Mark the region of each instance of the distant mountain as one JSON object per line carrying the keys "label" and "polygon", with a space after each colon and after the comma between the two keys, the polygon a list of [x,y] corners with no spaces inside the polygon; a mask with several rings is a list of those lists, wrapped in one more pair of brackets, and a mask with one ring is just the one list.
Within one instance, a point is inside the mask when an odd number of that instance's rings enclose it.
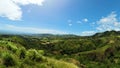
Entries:
{"label": "distant mountain", "polygon": [[15,31],[4,30],[0,30],[0,34],[4,34],[11,35],[33,35],[31,33],[27,33],[23,32]]}
{"label": "distant mountain", "polygon": [[102,37],[111,36],[115,36],[120,35],[120,31],[116,31],[112,30],[113,31],[106,31],[101,33],[97,33],[94,35],[92,36],[95,37]]}
{"label": "distant mountain", "polygon": [[55,37],[65,38],[74,37],[79,37],[79,36],[71,34],[31,34],[31,36],[38,37],[46,37],[50,38]]}
{"label": "distant mountain", "polygon": [[5,30],[0,30],[0,34],[14,34],[12,35],[19,34],[17,35],[21,34],[25,34],[25,33],[13,31]]}
{"label": "distant mountain", "polygon": [[[13,35],[25,35],[37,37],[51,37],[49,38],[54,37],[66,38],[70,38],[71,36],[71,38],[78,37],[90,37],[92,36],[80,36],[72,34],[36,34],[32,33],[34,34],[30,33],[25,33],[12,31],[2,30],[0,30],[0,34],[5,34],[10,35],[8,34]],[[99,33],[94,34],[92,37],[101,37],[110,36],[115,36],[113,35],[117,36],[115,35],[120,35],[120,31],[116,31],[112,30],[113,31],[107,31]]]}

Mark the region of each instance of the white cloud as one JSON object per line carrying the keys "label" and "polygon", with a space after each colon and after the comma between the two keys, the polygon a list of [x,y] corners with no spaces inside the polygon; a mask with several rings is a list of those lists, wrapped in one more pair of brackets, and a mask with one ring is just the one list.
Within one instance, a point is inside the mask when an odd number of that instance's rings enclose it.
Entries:
{"label": "white cloud", "polygon": [[78,25],[79,24],[83,23],[81,21],[77,21]]}
{"label": "white cloud", "polygon": [[70,26],[74,25],[72,24],[72,20],[68,19],[70,20],[67,21],[69,26]]}
{"label": "white cloud", "polygon": [[71,23],[72,23],[72,20],[69,20],[66,22]]}
{"label": "white cloud", "polygon": [[92,35],[96,33],[95,31],[85,31],[80,34],[83,36],[88,36]]}
{"label": "white cloud", "polygon": [[67,24],[70,26],[74,25],[70,23],[71,24]]}
{"label": "white cloud", "polygon": [[39,6],[43,5],[44,0],[11,0],[15,3],[21,5],[27,5],[32,4],[39,5]]}
{"label": "white cloud", "polygon": [[120,22],[118,18],[117,19],[117,14],[115,12],[111,12],[110,14],[105,17],[102,17],[101,19],[96,22],[91,23],[91,25],[95,26],[93,25],[97,24],[97,26],[95,30],[93,31],[85,31],[81,33],[81,35],[86,36],[92,35],[98,32],[109,31],[113,30],[120,31]]}
{"label": "white cloud", "polygon": [[84,21],[82,22],[88,22],[88,19],[86,18],[82,20]]}
{"label": "white cloud", "polygon": [[117,18],[117,14],[114,12],[112,12],[112,13],[105,17],[102,17],[98,22],[97,20],[98,27],[96,29],[100,31],[105,31],[116,30],[116,31],[120,30],[120,23]]}
{"label": "white cloud", "polygon": [[43,29],[30,27],[21,27],[7,24],[2,27],[7,28],[4,30],[14,31],[18,32],[31,33],[44,33],[57,34],[68,34],[66,32],[58,31],[60,30],[47,29]]}
{"label": "white cloud", "polygon": [[45,0],[0,0],[0,16],[2,17],[6,17],[11,20],[20,20],[22,17],[22,11],[20,7],[20,5],[26,6],[24,5],[34,4],[40,6],[42,6],[44,1]]}
{"label": "white cloud", "polygon": [[114,13],[116,12],[112,12],[112,13],[105,17],[102,17],[98,22],[98,24],[113,24],[113,23],[118,21],[116,17],[118,15]]}
{"label": "white cloud", "polygon": [[95,27],[96,23],[95,22],[93,22],[89,24],[91,25],[89,26]]}
{"label": "white cloud", "polygon": [[9,18],[11,20],[19,20],[20,19],[22,14],[21,10],[22,9],[10,0],[0,0],[0,16]]}

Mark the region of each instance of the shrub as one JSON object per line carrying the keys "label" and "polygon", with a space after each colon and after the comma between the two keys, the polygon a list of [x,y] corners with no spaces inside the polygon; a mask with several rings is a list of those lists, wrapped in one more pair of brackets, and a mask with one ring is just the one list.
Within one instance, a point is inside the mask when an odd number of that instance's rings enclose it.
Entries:
{"label": "shrub", "polygon": [[[38,50],[33,49],[29,49],[31,50],[28,50],[26,54],[26,58],[30,59],[31,60],[39,62],[44,60],[43,56],[36,51]],[[42,51],[41,50],[41,52],[42,52]]]}
{"label": "shrub", "polygon": [[3,56],[3,63],[6,67],[11,66],[15,66],[16,64],[16,62],[14,58],[11,54],[7,53],[4,53]]}
{"label": "shrub", "polygon": [[38,50],[38,52],[39,54],[44,55],[44,53],[45,55],[44,50]]}
{"label": "shrub", "polygon": [[38,52],[34,49],[29,49],[31,50],[28,50],[26,54],[27,58],[29,58],[31,60],[35,60],[37,53]]}
{"label": "shrub", "polygon": [[25,58],[26,54],[26,49],[23,47],[19,49],[18,48],[17,52],[16,52],[20,59],[21,59]]}
{"label": "shrub", "polygon": [[29,59],[30,58],[25,58],[22,64],[20,65],[23,66],[26,64],[29,65],[35,65],[35,62]]}
{"label": "shrub", "polygon": [[7,45],[7,48],[13,52],[16,52],[17,51],[17,47],[13,45]]}

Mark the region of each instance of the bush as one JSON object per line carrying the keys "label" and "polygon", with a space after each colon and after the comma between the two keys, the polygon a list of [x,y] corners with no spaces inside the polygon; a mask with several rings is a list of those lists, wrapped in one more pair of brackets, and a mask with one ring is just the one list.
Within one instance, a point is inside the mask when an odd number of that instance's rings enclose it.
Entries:
{"label": "bush", "polygon": [[20,59],[24,59],[26,55],[26,50],[23,46],[22,48],[18,49],[17,52],[16,52]]}
{"label": "bush", "polygon": [[44,53],[45,55],[44,50],[38,50],[38,52],[39,54],[44,55]]}
{"label": "bush", "polygon": [[39,62],[39,61],[43,61],[44,59],[42,55],[38,53],[35,49],[31,49],[27,51],[26,56],[28,59]]}
{"label": "bush", "polygon": [[14,58],[11,54],[7,53],[4,53],[3,56],[3,63],[6,67],[11,66],[15,66],[16,64],[16,62]]}
{"label": "bush", "polygon": [[28,50],[26,54],[27,58],[29,58],[31,60],[35,60],[37,53],[38,52],[34,49],[29,49],[31,50]]}
{"label": "bush", "polygon": [[13,52],[16,52],[17,51],[17,47],[13,45],[7,45],[7,48]]}

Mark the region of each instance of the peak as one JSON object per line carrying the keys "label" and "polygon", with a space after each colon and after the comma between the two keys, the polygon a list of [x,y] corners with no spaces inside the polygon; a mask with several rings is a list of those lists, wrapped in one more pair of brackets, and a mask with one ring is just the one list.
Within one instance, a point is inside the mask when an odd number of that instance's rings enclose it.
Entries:
{"label": "peak", "polygon": [[97,33],[94,35],[92,36],[96,37],[100,37],[109,36],[113,36],[120,35],[120,31],[116,31],[112,30],[113,31],[107,31],[99,33]]}

